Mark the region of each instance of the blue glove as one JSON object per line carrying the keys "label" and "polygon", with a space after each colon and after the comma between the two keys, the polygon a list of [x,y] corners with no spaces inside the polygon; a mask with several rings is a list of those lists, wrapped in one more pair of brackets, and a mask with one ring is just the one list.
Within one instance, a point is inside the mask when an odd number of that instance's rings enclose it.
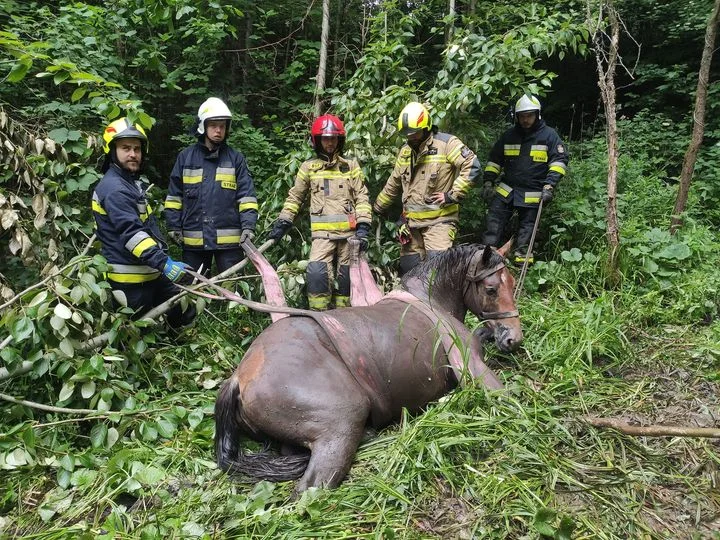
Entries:
{"label": "blue glove", "polygon": [[182,278],[185,274],[186,270],[189,266],[185,263],[178,261],[174,261],[172,258],[168,257],[163,270],[164,275],[172,282],[176,282]]}

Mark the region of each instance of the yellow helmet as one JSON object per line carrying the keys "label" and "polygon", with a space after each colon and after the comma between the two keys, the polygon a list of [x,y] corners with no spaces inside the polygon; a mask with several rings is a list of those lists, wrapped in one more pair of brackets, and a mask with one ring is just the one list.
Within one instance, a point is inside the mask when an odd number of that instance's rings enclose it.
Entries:
{"label": "yellow helmet", "polygon": [[127,138],[136,138],[140,140],[144,159],[147,154],[148,148],[148,139],[144,129],[138,124],[131,124],[127,118],[123,117],[112,122],[106,127],[103,136],[104,144],[103,149],[105,154],[109,154],[111,149],[111,144],[118,139]]}
{"label": "yellow helmet", "polygon": [[403,108],[398,119],[398,129],[405,137],[425,128],[428,132],[432,127],[431,115],[425,106],[418,102],[411,102]]}

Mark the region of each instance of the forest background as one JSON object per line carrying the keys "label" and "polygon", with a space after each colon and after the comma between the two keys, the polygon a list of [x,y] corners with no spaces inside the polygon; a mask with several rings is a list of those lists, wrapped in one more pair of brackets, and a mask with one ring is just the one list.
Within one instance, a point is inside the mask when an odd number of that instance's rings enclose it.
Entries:
{"label": "forest background", "polygon": [[[552,3],[469,0],[264,0],[112,0],[93,2],[1,1],[0,14],[0,410],[0,536],[36,538],[716,538],[720,528],[719,449],[717,439],[692,437],[634,437],[588,425],[587,416],[613,417],[633,423],[713,428],[718,419],[720,247],[720,105],[717,61],[711,69],[704,134],[681,227],[671,235],[670,224],[683,158],[693,130],[693,106],[706,28],[715,4],[710,0],[558,0]],[[541,95],[544,119],[562,135],[571,153],[570,171],[543,216],[539,246],[519,303],[527,341],[518,353],[503,356],[490,345],[486,351],[508,390],[496,394],[465,388],[363,443],[347,481],[336,491],[313,490],[290,502],[291,484],[231,482],[213,466],[213,407],[216,390],[269,319],[236,305],[210,306],[199,317],[195,328],[178,343],[159,325],[129,322],[127,313],[114,311],[103,273],[107,265],[89,241],[92,237],[91,192],[99,177],[102,128],[123,114],[149,127],[151,202],[160,219],[168,176],[178,150],[193,140],[187,133],[200,103],[211,94],[225,99],[234,114],[229,143],[247,157],[260,199],[259,240],[277,215],[301,161],[312,154],[306,138],[316,105],[344,119],[348,132],[347,150],[361,161],[373,200],[386,180],[401,142],[394,129],[397,113],[411,99],[429,102],[435,121],[475,150],[484,165],[489,147],[510,122],[510,106],[523,91]],[[620,59],[616,75],[619,140],[618,195],[620,281],[608,270],[606,117],[598,89],[597,54],[608,45],[606,10],[613,5],[621,19]],[[303,306],[303,270],[309,250],[307,216],[301,217],[287,240],[266,254],[279,269],[290,303]],[[382,286],[392,285],[398,253],[392,221],[387,221],[368,253]],[[463,205],[459,242],[480,240],[486,208],[476,191]],[[235,285],[248,298],[262,299],[260,281],[247,273]],[[323,3],[329,11],[327,57],[321,54]],[[321,65],[325,84],[316,85]]]}

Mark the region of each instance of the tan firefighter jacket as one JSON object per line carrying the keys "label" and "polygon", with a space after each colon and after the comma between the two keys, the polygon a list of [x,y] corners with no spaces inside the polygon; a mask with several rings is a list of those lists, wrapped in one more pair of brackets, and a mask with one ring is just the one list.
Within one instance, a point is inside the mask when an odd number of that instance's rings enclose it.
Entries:
{"label": "tan firefighter jacket", "polygon": [[303,162],[296,176],[295,183],[289,192],[278,218],[292,222],[299,211],[309,191],[310,197],[310,212],[312,239],[320,238],[333,240],[349,238],[354,235],[357,223],[371,224],[372,219],[371,208],[362,170],[356,160],[338,157],[329,163],[322,159],[313,158]]}
{"label": "tan firefighter jacket", "polygon": [[[407,143],[401,148],[396,159],[394,170],[376,200],[374,210],[378,213],[384,213],[391,205],[394,199],[402,193],[403,210],[408,218],[408,223],[411,228],[425,227],[445,222],[458,222],[459,202],[469,193],[480,170],[480,164],[474,152],[455,136],[444,133],[430,134],[416,153]],[[436,192],[448,193],[455,202],[440,205],[429,202],[431,195]]]}

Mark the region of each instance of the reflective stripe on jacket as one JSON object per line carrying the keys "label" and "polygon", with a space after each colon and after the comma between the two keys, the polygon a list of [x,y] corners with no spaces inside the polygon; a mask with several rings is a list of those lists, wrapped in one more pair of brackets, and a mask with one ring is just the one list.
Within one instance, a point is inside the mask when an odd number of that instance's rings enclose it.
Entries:
{"label": "reflective stripe on jacket", "polygon": [[[526,133],[517,125],[507,130],[495,144],[491,150],[484,172],[484,181],[496,183],[496,192],[507,201],[517,206],[525,206],[529,207],[538,205],[543,187],[548,184],[554,187],[566,173],[569,157],[562,141],[556,131],[545,124],[544,120],[538,120],[532,131]],[[498,176],[504,171],[502,182],[497,182]]]}
{"label": "reflective stripe on jacket", "polygon": [[136,175],[122,169],[112,163],[109,168],[94,190],[91,205],[96,225],[96,233],[101,245],[101,252],[110,266],[109,278],[117,282],[130,283],[140,283],[153,280],[159,277],[167,259],[166,247],[151,209],[147,203],[144,190]]}
{"label": "reflective stripe on jacket", "polygon": [[457,202],[441,205],[428,202],[434,192],[447,192],[456,201],[460,201],[469,193],[480,170],[480,165],[476,155],[455,136],[444,133],[436,133],[429,136],[415,153],[407,143],[402,147],[397,156],[394,169],[375,202],[375,210],[382,213],[389,208],[394,200],[402,193],[403,209],[407,216],[410,227],[424,227],[444,222],[458,221],[459,206]]}
{"label": "reflective stripe on jacket", "polygon": [[246,229],[254,230],[258,215],[258,205],[253,181],[243,155],[223,143],[213,153],[203,144],[198,142],[183,150],[178,156],[170,177],[170,182],[165,204],[165,213],[169,230],[181,230],[185,249],[210,250],[228,248],[238,248],[241,230]]}
{"label": "reflective stripe on jacket", "polygon": [[293,222],[309,192],[310,196],[310,214],[312,238],[339,239],[348,238],[353,235],[357,223],[371,223],[372,219],[368,193],[362,170],[356,160],[339,157],[329,163],[319,158],[314,158],[303,162],[296,176],[294,185],[290,190],[278,218]]}

